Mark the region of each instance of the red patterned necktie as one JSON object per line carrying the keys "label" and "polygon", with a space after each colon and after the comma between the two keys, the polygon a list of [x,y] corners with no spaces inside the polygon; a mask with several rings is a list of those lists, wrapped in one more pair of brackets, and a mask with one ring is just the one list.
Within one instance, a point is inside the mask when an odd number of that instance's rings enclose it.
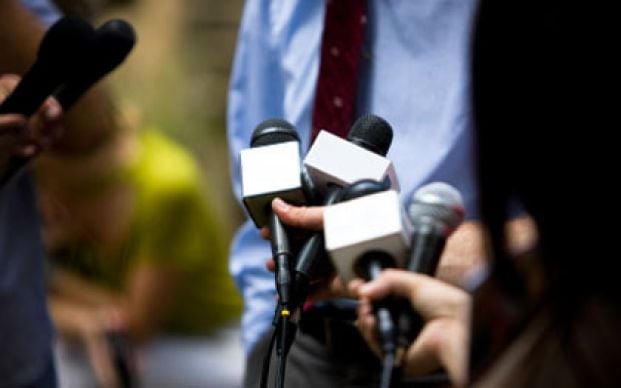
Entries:
{"label": "red patterned necktie", "polygon": [[362,52],[364,33],[364,27],[367,21],[366,0],[327,0],[323,34],[322,40],[320,66],[314,103],[312,121],[311,144],[321,129],[329,131],[341,137],[346,137],[353,120],[359,65]]}

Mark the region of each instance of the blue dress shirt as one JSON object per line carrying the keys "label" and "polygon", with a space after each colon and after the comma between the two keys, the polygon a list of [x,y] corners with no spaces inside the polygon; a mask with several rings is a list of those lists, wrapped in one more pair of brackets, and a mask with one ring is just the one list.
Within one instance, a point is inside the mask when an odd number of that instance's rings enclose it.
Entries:
{"label": "blue dress shirt", "polygon": [[[469,59],[470,31],[476,6],[476,0],[368,0],[368,25],[358,95],[357,113],[375,113],[386,119],[394,128],[394,138],[388,156],[395,165],[402,190],[402,200],[407,203],[415,189],[431,181],[440,180],[454,185],[463,194],[468,218],[476,217],[478,212],[473,149],[471,108],[469,101]],[[323,1],[292,0],[248,0],[245,6],[240,29],[229,93],[228,128],[234,190],[240,195],[239,150],[249,147],[251,132],[263,120],[274,117],[286,119],[296,127],[302,139],[302,149],[307,149],[311,123],[312,107],[317,79],[325,5]],[[243,340],[247,352],[269,328],[275,308],[274,276],[265,269],[264,262],[271,255],[268,242],[262,241],[252,222],[246,222],[239,230],[232,244],[230,270],[244,298],[245,306],[242,321]]]}

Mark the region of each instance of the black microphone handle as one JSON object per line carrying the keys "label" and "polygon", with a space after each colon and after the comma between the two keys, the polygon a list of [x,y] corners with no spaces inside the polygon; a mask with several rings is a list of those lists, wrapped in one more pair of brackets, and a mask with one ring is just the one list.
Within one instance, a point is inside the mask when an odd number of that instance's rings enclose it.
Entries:
{"label": "black microphone handle", "polygon": [[287,355],[290,348],[293,342],[296,330],[296,326],[291,320],[291,300],[292,282],[290,266],[292,254],[288,236],[285,228],[281,221],[275,213],[270,212],[269,222],[271,235],[271,243],[272,253],[276,266],[276,286],[279,298],[279,305],[276,311],[278,316],[276,329],[277,343],[277,353],[279,360],[276,384],[277,387],[284,387],[284,383]]}
{"label": "black microphone handle", "polygon": [[62,106],[64,111],[68,111],[83,94],[87,91],[97,82],[121,64],[133,48],[136,40],[134,31],[130,24],[120,19],[112,19],[104,24],[95,31],[94,42],[83,55],[84,64],[76,73],[70,74],[67,80],[54,92],[54,96]]}
{"label": "black microphone handle", "polygon": [[[436,232],[430,224],[415,225],[415,231],[412,236],[412,248],[406,268],[409,271],[423,274],[431,276],[435,274],[446,240],[444,236]],[[398,328],[397,341],[399,347],[406,348],[412,343],[418,335],[424,324],[424,320],[413,308],[409,300],[403,299],[399,299],[397,309],[398,313],[397,324]]]}
{"label": "black microphone handle", "polygon": [[284,306],[288,306],[290,302],[291,284],[292,283],[290,267],[290,261],[292,254],[286,229],[276,214],[270,211],[270,226],[272,255],[276,266],[276,286],[279,296],[279,303]]}
{"label": "black microphone handle", "polygon": [[[325,256],[325,238],[322,231],[316,231],[306,241],[300,249],[295,260],[295,289],[294,296],[296,305],[302,305],[305,301],[308,294],[308,289],[312,275],[319,262],[318,258]],[[327,192],[323,202],[324,206],[330,205],[340,201],[342,190],[340,186],[332,184],[328,186]]]}
{"label": "black microphone handle", "polygon": [[[378,331],[383,349],[386,353],[393,352],[396,350],[395,337],[394,339],[395,331],[395,325],[389,308],[383,303],[379,303],[375,305],[375,311],[377,319]],[[384,264],[379,260],[372,260],[368,262],[368,280],[377,280],[384,268]]]}
{"label": "black microphone handle", "polygon": [[415,225],[415,230],[412,236],[411,243],[412,248],[407,265],[407,269],[413,272],[420,273],[431,276],[435,274],[446,240],[444,236],[436,232],[432,226],[427,224]]}
{"label": "black microphone handle", "polygon": [[62,75],[48,68],[45,62],[42,63],[37,60],[23,76],[21,80],[11,94],[7,96],[0,106],[0,114],[7,114],[11,113],[20,114],[28,117],[35,113],[45,100],[62,82]]}
{"label": "black microphone handle", "polygon": [[[398,344],[397,339],[397,327],[390,307],[395,308],[394,301],[390,298],[381,302],[375,304],[374,308],[377,321],[377,327],[378,335],[384,356],[381,378],[381,387],[390,387],[393,373],[394,375],[395,362],[397,355]],[[391,257],[383,252],[371,252],[364,255],[362,259],[366,262],[361,265],[366,266],[367,275],[367,279],[372,280],[378,279],[384,268],[390,266]]]}

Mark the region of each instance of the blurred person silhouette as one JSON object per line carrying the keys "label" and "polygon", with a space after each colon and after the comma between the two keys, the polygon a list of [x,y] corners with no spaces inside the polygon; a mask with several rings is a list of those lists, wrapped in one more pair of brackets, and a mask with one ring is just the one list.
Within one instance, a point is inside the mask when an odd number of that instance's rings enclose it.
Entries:
{"label": "blurred person silhouette", "polygon": [[[387,156],[395,164],[403,201],[409,199],[414,190],[430,181],[441,180],[454,185],[464,195],[467,221],[450,238],[439,268],[439,277],[461,285],[464,273],[483,262],[484,258],[475,176],[469,77],[469,60],[470,32],[477,1],[440,1],[392,2],[379,0],[275,1],[246,1],[242,19],[229,95],[228,130],[235,193],[240,194],[239,150],[248,147],[253,129],[264,120],[276,117],[290,121],[299,132],[303,151],[309,148],[314,134],[323,129],[342,134],[347,133],[355,117],[367,112],[379,115],[390,123],[394,131],[394,139]],[[372,379],[379,375],[379,365],[351,324],[326,317],[312,320],[307,315],[302,321],[288,359],[286,385],[291,386],[346,386],[360,384],[374,385]],[[267,350],[275,304],[274,276],[265,267],[265,261],[271,254],[268,245],[249,219],[239,230],[231,246],[230,269],[244,298],[242,333],[247,357],[245,386],[256,386],[259,381],[263,356]],[[531,232],[530,219],[525,216],[516,219],[516,230],[527,239]]]}
{"label": "blurred person silhouette", "polygon": [[[108,330],[126,332],[134,344],[144,342],[159,333],[194,335],[209,335],[228,325],[238,316],[239,299],[226,270],[224,257],[226,252],[210,202],[200,184],[201,176],[195,161],[186,150],[153,129],[130,134],[127,129],[93,155],[68,158],[44,157],[36,168],[44,226],[44,236],[53,264],[50,300],[50,307],[58,330],[66,338],[77,338],[86,345],[97,374],[109,373],[110,368],[98,363],[111,358],[101,356]],[[57,179],[45,179],[54,171]]]}
{"label": "blurred person silhouette", "polygon": [[[456,386],[495,387],[619,387],[620,383],[621,338],[618,328],[621,323],[621,302],[614,256],[618,249],[616,228],[604,227],[619,217],[619,211],[608,198],[617,198],[618,190],[598,176],[610,177],[618,164],[614,136],[608,127],[618,119],[606,89],[618,68],[610,48],[614,46],[619,27],[608,19],[614,15],[611,9],[545,2],[535,4],[509,4],[482,0],[477,24],[473,71],[475,116],[477,125],[482,214],[489,231],[492,262],[488,274],[473,286],[473,297],[439,280],[400,271],[386,271],[378,280],[365,285],[359,283],[351,285],[364,299],[360,309],[359,326],[370,344],[374,346],[374,322],[371,303],[391,294],[407,297],[428,322],[409,351],[407,366],[414,374],[444,365]],[[538,243],[526,250],[514,251],[507,248],[503,222],[506,218],[509,199],[516,195],[533,217],[538,231]],[[576,52],[577,42],[587,43]]]}

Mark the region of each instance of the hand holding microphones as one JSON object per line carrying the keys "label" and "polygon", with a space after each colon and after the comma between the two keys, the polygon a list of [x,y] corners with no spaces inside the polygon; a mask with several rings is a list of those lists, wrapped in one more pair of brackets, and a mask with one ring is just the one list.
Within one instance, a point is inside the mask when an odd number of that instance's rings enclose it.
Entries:
{"label": "hand holding microphones", "polygon": [[[457,190],[444,183],[438,182],[425,185],[414,194],[407,212],[402,207],[397,191],[399,187],[392,164],[384,157],[393,134],[390,128],[390,136],[380,135],[383,152],[377,153],[377,146],[359,146],[374,142],[373,135],[360,141],[339,139],[328,133],[320,133],[300,167],[299,154],[287,164],[299,167],[294,174],[298,195],[310,189],[303,187],[309,180],[315,193],[314,198],[324,198],[315,202],[299,200],[290,204],[280,198],[279,193],[272,192],[270,197],[258,207],[280,221],[286,236],[287,228],[293,227],[314,231],[297,254],[287,247],[288,292],[286,296],[289,307],[299,307],[308,295],[318,266],[336,269],[338,281],[330,282],[332,291],[345,293],[336,285],[351,282],[355,277],[383,283],[392,279],[384,280],[383,270],[390,267],[398,268],[433,276],[447,238],[463,220],[463,202]],[[404,295],[394,292],[392,298],[382,301],[387,293],[367,295],[360,291],[360,280],[352,281],[352,292],[363,298],[361,314],[372,312],[373,325],[361,325],[367,339],[376,341],[378,326],[383,343],[381,355],[402,358],[406,364],[417,357],[409,357],[410,350],[420,348],[418,337],[423,321],[434,320],[436,315],[416,311],[419,300],[408,299],[409,295]],[[375,116],[365,118],[368,132],[372,134],[390,125]],[[274,239],[274,227],[262,229],[262,236]],[[413,369],[406,367],[406,372],[432,371],[420,365]],[[275,258],[270,267],[278,273],[283,267]],[[272,165],[282,169],[286,162],[282,160]],[[272,177],[278,172],[273,169],[263,175]],[[247,208],[252,197],[243,196]],[[326,264],[321,258],[327,255],[332,261]],[[290,191],[283,186],[280,191],[290,196]],[[437,308],[442,308],[443,300],[440,296]],[[355,129],[362,125],[355,123],[351,133],[356,133]],[[405,355],[398,353],[397,349],[407,350]]]}
{"label": "hand holding microphones", "polygon": [[[115,19],[107,22],[95,29],[83,19],[72,17],[64,17],[51,26],[40,43],[36,59],[14,88],[0,104],[0,114],[18,114],[27,118],[34,115],[51,95],[65,112],[71,108],[79,98],[95,83],[123,62],[135,44],[135,35],[132,27],[126,21]],[[28,141],[36,146],[36,151],[23,153],[14,155],[3,169],[0,179],[0,186],[5,183],[33,156],[50,143],[57,136],[47,136],[51,131],[43,131],[30,136]]]}
{"label": "hand holding microphones", "polygon": [[[345,189],[341,203],[326,207],[298,206],[289,205],[278,199],[273,201],[273,211],[286,222],[301,227],[317,227],[319,221],[323,223],[327,249],[341,280],[350,280],[350,291],[361,299],[358,311],[358,326],[364,337],[378,355],[400,358],[405,375],[420,375],[432,372],[443,366],[454,383],[464,382],[464,366],[470,299],[464,291],[433,278],[446,239],[463,220],[463,205],[458,192],[451,186],[438,182],[425,185],[414,194],[406,212],[402,209],[396,192],[380,182],[360,181]],[[399,302],[407,300],[408,310]],[[363,279],[370,280],[365,287]],[[396,348],[401,348],[403,353],[399,354]],[[384,268],[396,268],[386,272]]]}
{"label": "hand holding microphones", "polygon": [[471,300],[468,294],[461,289],[427,275],[396,269],[387,269],[382,272],[379,277],[367,283],[359,279],[350,284],[350,289],[359,299],[357,326],[365,340],[378,355],[382,355],[382,350],[377,338],[377,319],[374,306],[378,301],[396,297],[407,299],[416,312],[420,314],[425,323],[416,339],[407,348],[403,356],[402,364],[404,376],[420,376],[437,371],[441,366],[445,369],[453,385],[458,387],[465,386],[467,379],[467,363]]}
{"label": "hand holding microphones", "polygon": [[412,227],[411,244],[405,265],[406,270],[390,270],[377,274],[366,284],[359,280],[350,283],[350,290],[360,298],[357,324],[364,338],[379,354],[385,353],[377,339],[377,327],[381,327],[381,315],[373,313],[382,301],[393,300],[393,315],[397,326],[395,344],[403,353],[399,355],[404,375],[417,376],[436,371],[440,367],[444,368],[454,386],[464,386],[467,380],[467,361],[470,320],[470,299],[467,293],[461,289],[430,277],[435,273],[447,238],[461,224],[464,215],[463,202],[460,193],[451,186],[441,182],[435,182],[424,186],[414,193],[408,209],[408,214]]}

